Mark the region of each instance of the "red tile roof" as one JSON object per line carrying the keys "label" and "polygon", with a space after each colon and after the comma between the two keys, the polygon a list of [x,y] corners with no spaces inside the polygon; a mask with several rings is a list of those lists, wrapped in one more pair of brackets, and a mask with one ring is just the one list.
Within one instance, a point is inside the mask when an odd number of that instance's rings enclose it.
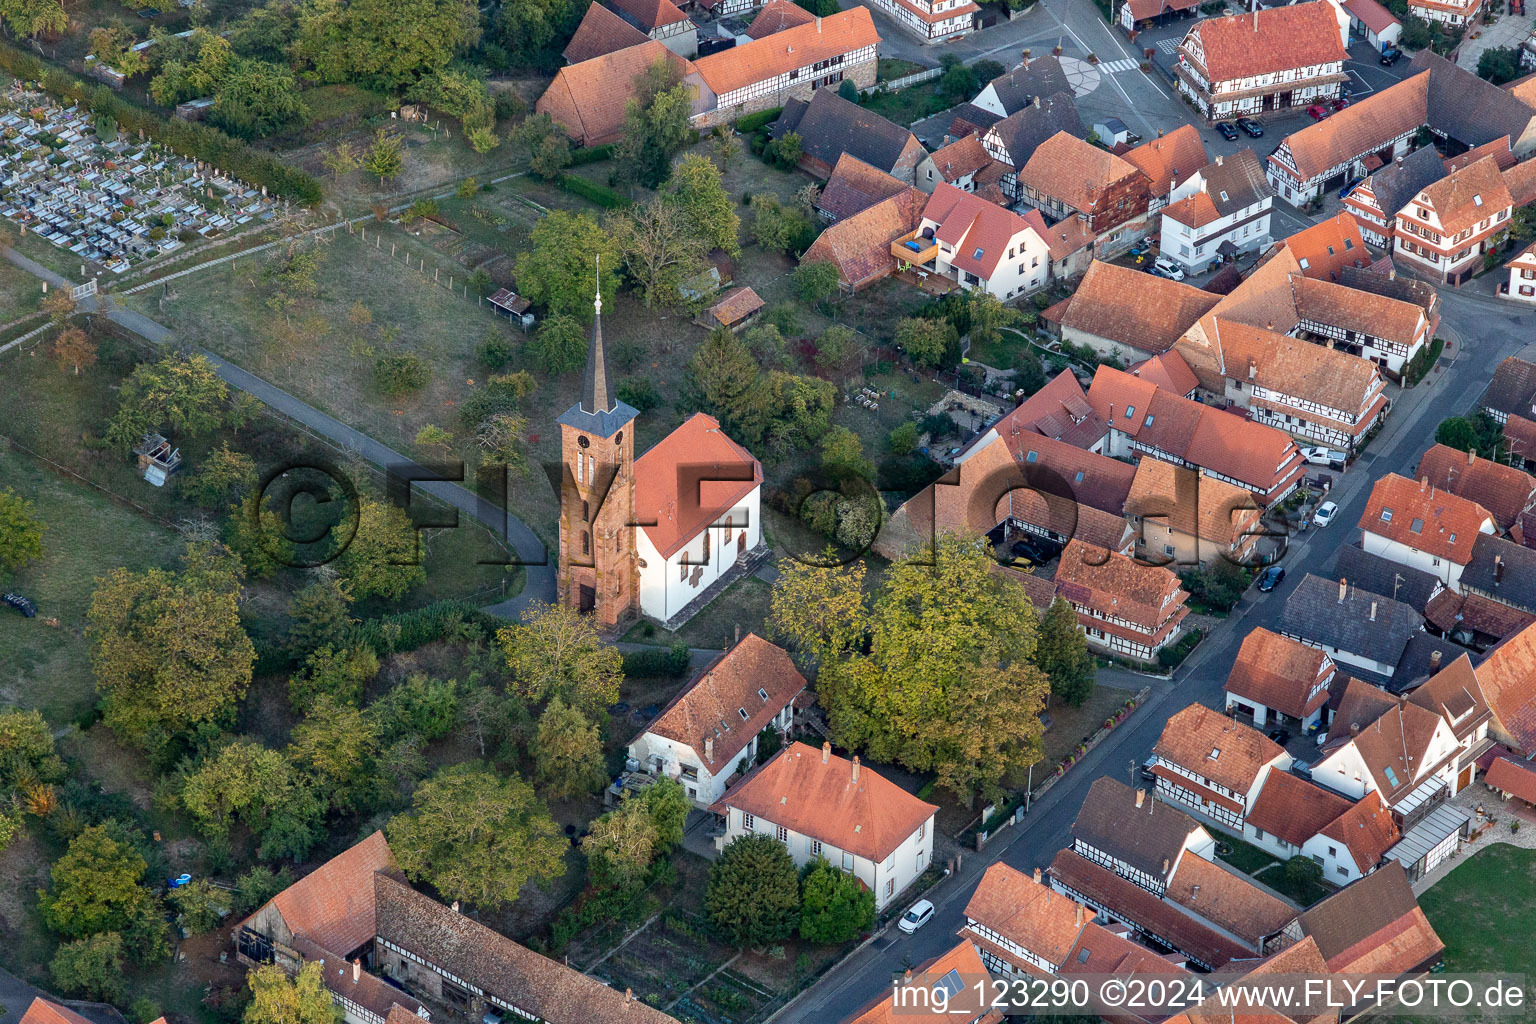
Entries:
{"label": "red tile roof", "polygon": [[800,68],[876,45],[880,38],[867,8],[855,7],[805,24],[790,27],[763,38],[699,58],[693,65],[702,79],[718,97]]}
{"label": "red tile roof", "polygon": [[1299,848],[1316,835],[1327,825],[1353,806],[1347,798],[1287,772],[1272,771],[1268,775],[1246,818],[1247,823]]}
{"label": "red tile roof", "polygon": [[[1424,71],[1375,93],[1368,95],[1322,121],[1314,123],[1286,137],[1282,144],[1288,150],[1302,181],[1312,180],[1363,155],[1383,147],[1400,136],[1414,131],[1427,123],[1429,72]],[[1270,160],[1283,168],[1276,155],[1271,155]]]}
{"label": "red tile roof", "polygon": [[1528,803],[1536,803],[1536,772],[1528,764],[1516,761],[1505,756],[1496,757],[1485,774],[1485,782],[1492,787],[1510,794]]}
{"label": "red tile roof", "polygon": [[1325,652],[1261,627],[1256,627],[1244,638],[1224,686],[1226,692],[1296,718],[1305,718],[1328,702],[1327,681],[1335,676],[1337,668]]}
{"label": "red tile roof", "polygon": [[1166,889],[1165,898],[1257,946],[1260,940],[1279,932],[1297,916],[1297,910],[1233,869],[1198,856],[1187,855],[1182,858]]}
{"label": "red tile roof", "polygon": [[1125,515],[1149,518],[1175,532],[1220,546],[1223,551],[1236,551],[1253,542],[1249,538],[1257,535],[1261,513],[1250,491],[1191,469],[1151,458],[1138,461],[1132,487],[1125,506]]}
{"label": "red tile roof", "polygon": [[1511,195],[1513,205],[1517,208],[1536,202],[1536,159],[1528,159],[1504,171],[1503,176],[1505,186]]}
{"label": "red tile roof", "polygon": [[669,0],[609,0],[613,7],[635,19],[643,30],[648,32],[667,25],[689,20],[687,16]]}
{"label": "red tile roof", "polygon": [[1427,478],[1432,485],[1462,497],[1477,501],[1492,514],[1499,528],[1506,531],[1516,522],[1520,513],[1530,506],[1536,493],[1536,479],[1519,469],[1436,443],[1421,459],[1414,475],[1420,479]]}
{"label": "red tile roof", "polygon": [[982,145],[979,135],[971,133],[934,152],[932,156],[936,169],[945,182],[953,183],[969,175],[973,175],[995,162]]}
{"label": "red tile roof", "polygon": [[955,248],[950,260],[954,266],[987,280],[993,276],[1015,236],[1036,230],[1024,217],[945,182],[939,182],[923,210],[922,219],[935,223],[935,238]]}
{"label": "red tile roof", "polygon": [[1369,266],[1372,258],[1366,246],[1355,218],[1349,212],[1342,212],[1284,239],[1284,244],[1296,258],[1303,274],[1309,278],[1337,282],[1340,269],[1345,266]]}
{"label": "red tile roof", "polygon": [[1187,613],[1179,578],[1166,567],[1149,565],[1116,553],[1088,545],[1074,538],[1061,554],[1055,578],[1059,593],[1075,605],[1131,622],[1146,632],[1162,633]]}
{"label": "red tile roof", "polygon": [[1536,752],[1536,623],[1505,639],[1492,649],[1485,660],[1477,669],[1477,678],[1499,723],[1517,744],[1521,753],[1528,755]]}
{"label": "red tile roof", "polygon": [[833,220],[842,220],[910,188],[898,179],[845,152],[838,159],[816,202],[816,208]]}
{"label": "red tile roof", "polygon": [[1222,216],[1215,206],[1208,193],[1201,190],[1170,204],[1163,209],[1163,218],[1193,228],[1202,227],[1214,222]]}
{"label": "red tile roof", "polygon": [[1199,380],[1176,348],[1152,357],[1130,367],[1129,372],[1141,379],[1151,381],[1160,389],[1173,394],[1189,397],[1199,386]]}
{"label": "red tile roof", "polygon": [[705,413],[694,413],[684,423],[634,462],[635,513],[645,532],[662,557],[670,557],[710,525],[720,520],[763,481],[762,466],[752,455],[726,435],[717,420]]}
{"label": "red tile roof", "polygon": [[1369,872],[1378,865],[1388,849],[1402,839],[1402,835],[1390,812],[1383,803],[1379,792],[1372,791],[1323,828],[1321,834],[1345,845],[1361,874]]}
{"label": "red tile roof", "polygon": [[1194,125],[1184,124],[1171,132],[1135,147],[1122,154],[1125,160],[1139,169],[1148,177],[1152,196],[1162,196],[1207,165],[1209,158]]}
{"label": "red tile roof", "polygon": [[[1062,441],[1084,449],[1092,447],[1103,437],[1102,425],[1095,416],[1075,375],[1069,368],[1061,372],[1038,391],[993,424],[990,428],[1007,439],[1019,431],[1026,431]],[[1011,444],[1016,450],[1019,444]]]}
{"label": "red tile roof", "polygon": [[1079,916],[1079,904],[1067,896],[1053,890],[1024,872],[998,861],[988,867],[965,908],[965,917],[1016,944],[1057,967],[1066,961],[1082,926]]}
{"label": "red tile roof", "polygon": [[[805,688],[806,682],[784,650],[751,632],[736,645],[715,659],[690,685],[680,692],[640,734],[652,733],[691,747],[715,776],[735,763],[740,752]],[[705,755],[707,745],[712,749],[713,757]]]}
{"label": "red tile roof", "polygon": [[1196,63],[1203,65],[1211,82],[1221,82],[1348,60],[1342,41],[1337,17],[1331,4],[1323,0],[1313,0],[1284,7],[1259,8],[1256,14],[1247,13],[1198,21],[1188,33],[1199,41],[1200,58]]}
{"label": "red tile roof", "polygon": [[[91,1024],[91,1022],[74,1011],[60,1004],[35,996],[21,1018],[20,1024]],[[162,1016],[156,1024],[165,1021]]]}
{"label": "red tile roof", "polygon": [[344,956],[371,940],[376,934],[376,925],[373,874],[393,866],[394,862],[383,832],[376,831],[357,844],[328,861],[270,900],[292,933]]}
{"label": "red tile roof", "polygon": [[1511,149],[1509,136],[1502,136],[1456,156],[1443,160],[1444,169],[1447,174],[1464,168],[1486,157],[1494,157],[1501,171],[1506,170],[1516,164],[1516,158]]}
{"label": "red tile roof", "polygon": [[802,264],[822,261],[831,262],[838,268],[841,282],[856,288],[894,271],[896,262],[891,252],[891,243],[916,229],[921,221],[921,211],[929,197],[920,190],[908,187],[899,193],[826,228],[801,258]]}
{"label": "red tile roof", "polygon": [[1236,793],[1245,794],[1267,766],[1286,753],[1283,749],[1258,730],[1201,704],[1191,704],[1175,714],[1167,721],[1154,751],[1158,757]]}
{"label": "red tile roof", "polygon": [[574,64],[606,55],[628,47],[642,44],[648,39],[647,35],[595,0],[590,5],[580,24],[563,52],[564,59],[569,63]]}
{"label": "red tile roof", "polygon": [[1097,209],[1099,200],[1110,187],[1128,177],[1140,174],[1139,169],[1126,160],[1063,131],[1059,131],[1037,147],[1017,176],[1019,183],[1060,201],[1077,212],[1092,213]]}
{"label": "red tile roof", "polygon": [[716,814],[732,807],[873,861],[882,862],[925,823],[930,822],[938,808],[919,799],[867,767],[797,741],[748,774],[715,805]]}
{"label": "red tile roof", "polygon": [[633,95],[633,81],[658,61],[666,61],[683,73],[692,68],[690,64],[657,41],[648,39],[643,43],[561,68],[548,88],[536,103],[536,111],[550,114],[554,121],[564,126],[569,135],[584,145],[597,145],[616,139],[622,130],[626,103]]}
{"label": "red tile roof", "polygon": [[814,22],[816,16],[792,0],[769,0],[747,28],[746,34],[753,39],[760,39],[789,28]]}
{"label": "red tile roof", "polygon": [[1492,517],[1480,504],[1424,482],[1394,474],[1390,474],[1376,481],[1358,524],[1365,531],[1464,566],[1470,562],[1476,537],[1485,528],[1490,533],[1494,529]]}
{"label": "red tile roof", "polygon": [[[847,1019],[843,1024],[996,1024],[1003,1019],[1002,1012],[988,1008],[991,998],[984,980],[988,977],[987,970],[975,945],[969,939],[962,939],[960,943],[941,956],[919,965],[913,973],[930,984],[952,972],[958,972],[964,988],[952,996],[941,1013],[936,1004],[894,1006],[895,994],[884,994],[860,1012]],[[976,987],[978,982],[983,982],[981,990]]]}
{"label": "red tile roof", "polygon": [[1346,11],[1361,22],[1370,32],[1378,34],[1400,23],[1387,9],[1375,0],[1344,0],[1343,5]]}
{"label": "red tile roof", "polygon": [[[1111,263],[1093,261],[1071,297],[1045,311],[1047,320],[1142,351],[1157,353],[1168,351],[1193,324],[1220,302],[1222,298],[1186,284]],[[1060,223],[1052,231],[1062,228]]]}
{"label": "red tile roof", "polygon": [[764,302],[750,286],[743,286],[729,292],[707,310],[707,315],[723,326],[730,327],[744,320],[763,308]]}

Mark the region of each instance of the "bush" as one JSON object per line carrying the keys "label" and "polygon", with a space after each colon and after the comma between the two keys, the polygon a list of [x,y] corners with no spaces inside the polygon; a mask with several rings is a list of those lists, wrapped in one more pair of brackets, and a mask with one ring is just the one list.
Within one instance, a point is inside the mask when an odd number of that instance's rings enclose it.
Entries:
{"label": "bush", "polygon": [[606,209],[622,209],[632,205],[631,201],[610,188],[575,175],[562,174],[555,180],[560,188]]}
{"label": "bush", "polygon": [[898,456],[908,455],[917,450],[920,434],[917,423],[906,422],[898,425],[890,431],[887,440],[887,446],[891,453]]}
{"label": "bush", "polygon": [[778,107],[742,117],[735,122],[735,129],[742,134],[750,134],[776,121],[784,108]]}
{"label": "bush", "polygon": [[1404,370],[1404,378],[1407,386],[1413,386],[1420,382],[1427,373],[1437,362],[1444,349],[1444,340],[1436,336],[1429,345],[1423,347],[1409,362]]}
{"label": "bush", "polygon": [[379,356],[374,365],[374,382],[377,389],[386,396],[396,398],[421,390],[430,380],[430,368],[420,357],[408,353],[404,354]]}
{"label": "bush", "polygon": [[486,334],[476,348],[476,361],[494,372],[504,369],[511,363],[515,353],[515,348],[510,339],[498,331],[492,330]]}
{"label": "bush", "polygon": [[359,623],[353,630],[347,644],[368,646],[381,658],[397,652],[413,650],[432,642],[445,639],[455,639],[489,641],[505,623],[468,601],[444,600],[409,611],[391,614]]}
{"label": "bush", "polygon": [[669,648],[635,651],[623,654],[623,670],[626,677],[680,677],[688,671],[691,655],[686,642],[678,641]]}
{"label": "bush", "polygon": [[569,166],[580,166],[608,160],[612,157],[612,144],[603,145],[572,150],[570,154]]}
{"label": "bush", "polygon": [[664,404],[664,399],[651,380],[643,377],[629,377],[620,381],[616,388],[617,397],[643,414]]}

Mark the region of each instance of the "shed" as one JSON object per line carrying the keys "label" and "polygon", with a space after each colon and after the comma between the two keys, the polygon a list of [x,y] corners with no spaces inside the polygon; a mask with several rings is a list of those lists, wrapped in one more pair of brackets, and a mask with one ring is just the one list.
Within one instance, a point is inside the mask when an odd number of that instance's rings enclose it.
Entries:
{"label": "shed", "polygon": [[487,298],[489,302],[497,312],[518,322],[525,328],[533,325],[535,318],[531,311],[531,301],[503,287]]}
{"label": "shed", "polygon": [[734,330],[744,325],[766,305],[750,286],[744,286],[729,292],[718,302],[706,311],[703,318],[705,326],[713,327],[719,325]]}
{"label": "shed", "polygon": [[154,486],[163,486],[169,478],[179,470],[182,464],[181,454],[178,448],[173,448],[163,436],[157,433],[145,434],[139,445],[132,450],[138,458],[138,464],[142,477]]}
{"label": "shed", "polygon": [[1128,144],[1130,140],[1130,131],[1123,121],[1116,117],[1107,117],[1093,124],[1093,130],[1103,145],[1111,148],[1119,144]]}

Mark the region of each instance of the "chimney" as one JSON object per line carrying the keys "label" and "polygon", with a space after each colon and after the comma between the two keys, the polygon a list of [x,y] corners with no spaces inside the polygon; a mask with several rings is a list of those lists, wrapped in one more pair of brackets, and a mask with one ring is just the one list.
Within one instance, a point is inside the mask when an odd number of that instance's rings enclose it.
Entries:
{"label": "chimney", "polygon": [[1164,858],[1162,872],[1165,877],[1168,874],[1171,866],[1171,862],[1168,858]]}
{"label": "chimney", "polygon": [[451,909],[456,913],[460,913],[460,902],[456,900],[451,904]]}
{"label": "chimney", "polygon": [[910,983],[912,978],[912,972],[911,968],[907,968],[904,972],[904,976],[903,977],[904,983]]}
{"label": "chimney", "polygon": [[1429,482],[1427,476],[1420,477],[1420,483],[1421,493],[1423,493],[1428,487]]}
{"label": "chimney", "polygon": [[633,998],[632,988],[626,987],[625,992],[625,1004],[627,1005]]}
{"label": "chimney", "polygon": [[1475,465],[1475,454],[1472,450],[1467,453],[1467,461],[1469,466]]}
{"label": "chimney", "polygon": [[1034,869],[1033,876],[1033,880],[1038,884],[1042,882],[1042,870],[1038,867]]}
{"label": "chimney", "polygon": [[1504,570],[1505,566],[1501,556],[1496,555],[1494,565],[1495,585],[1501,584],[1504,574]]}
{"label": "chimney", "polygon": [[713,748],[714,741],[712,736],[705,739],[705,760],[710,762],[714,761]]}
{"label": "chimney", "polygon": [[816,27],[818,34],[821,32],[822,20],[821,16],[816,16]]}
{"label": "chimney", "polygon": [[1431,673],[1437,672],[1440,668],[1442,657],[1442,652],[1437,649],[1430,653],[1429,669]]}
{"label": "chimney", "polygon": [[1389,280],[1395,280],[1396,271],[1395,267],[1389,270],[1388,275]]}
{"label": "chimney", "polygon": [[735,627],[734,640],[735,644],[739,645],[741,641],[741,627],[739,623]]}
{"label": "chimney", "polygon": [[1343,603],[1347,597],[1347,579],[1341,578],[1339,582],[1339,594],[1338,599],[1339,603]]}
{"label": "chimney", "polygon": [[1218,167],[1222,166],[1223,160],[1223,156],[1220,154],[1218,154],[1215,159],[1215,163]]}
{"label": "chimney", "polygon": [[1351,737],[1358,737],[1360,729],[1358,722],[1350,722],[1350,733]]}
{"label": "chimney", "polygon": [[1146,795],[1146,792],[1144,788],[1138,788],[1136,791],[1136,806],[1138,809],[1142,807],[1144,803]]}
{"label": "chimney", "polygon": [[1037,109],[1041,107],[1041,97],[1037,95],[1033,97],[1033,106]]}
{"label": "chimney", "polygon": [[354,984],[358,983],[360,979],[361,969],[361,963],[360,959],[354,959],[352,966],[352,980]]}
{"label": "chimney", "polygon": [[1079,903],[1076,909],[1076,926],[1080,928],[1082,927],[1085,921],[1085,908],[1083,904]]}
{"label": "chimney", "polygon": [[851,765],[851,780],[856,783],[859,781],[860,767],[860,758],[856,755],[852,758]]}
{"label": "chimney", "polygon": [[1253,12],[1252,24],[1254,33],[1258,31],[1258,21],[1257,17],[1258,11],[1257,6]]}
{"label": "chimney", "polygon": [[1372,600],[1370,607],[1370,613],[1369,617],[1372,622],[1376,621],[1376,617],[1378,602]]}
{"label": "chimney", "polygon": [[828,764],[831,752],[831,745],[829,741],[825,741],[822,748],[822,764]]}
{"label": "chimney", "polygon": [[1248,376],[1250,380],[1254,379],[1256,376],[1256,369],[1257,371],[1256,361],[1251,355],[1248,361]]}

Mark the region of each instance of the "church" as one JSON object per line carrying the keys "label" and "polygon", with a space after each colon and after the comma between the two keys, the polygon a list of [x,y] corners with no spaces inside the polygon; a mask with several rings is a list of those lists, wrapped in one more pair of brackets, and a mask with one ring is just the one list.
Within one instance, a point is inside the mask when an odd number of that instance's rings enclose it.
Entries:
{"label": "church", "polygon": [[558,588],[559,600],[611,629],[642,614],[674,629],[765,555],[760,518],[762,467],[752,454],[728,437],[714,418],[698,412],[637,459],[634,455],[634,428],[639,412],[615,396],[602,337],[601,297],[598,293],[580,400],[560,416],[562,463]]}

